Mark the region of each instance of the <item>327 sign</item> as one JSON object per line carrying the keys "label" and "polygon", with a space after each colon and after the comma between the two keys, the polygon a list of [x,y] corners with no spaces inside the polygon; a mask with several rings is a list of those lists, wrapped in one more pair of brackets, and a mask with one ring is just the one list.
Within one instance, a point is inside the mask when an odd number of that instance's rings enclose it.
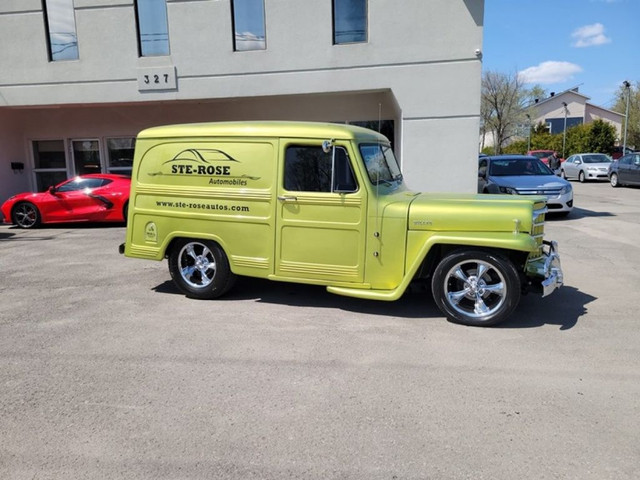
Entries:
{"label": "327 sign", "polygon": [[160,90],[177,90],[176,68],[172,66],[171,67],[160,67],[138,68],[137,75],[138,89],[139,91]]}

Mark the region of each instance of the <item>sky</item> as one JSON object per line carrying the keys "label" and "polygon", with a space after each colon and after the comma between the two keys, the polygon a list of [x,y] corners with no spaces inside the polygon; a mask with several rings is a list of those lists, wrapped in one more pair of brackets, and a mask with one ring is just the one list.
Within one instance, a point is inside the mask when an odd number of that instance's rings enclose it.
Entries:
{"label": "sky", "polygon": [[609,109],[614,105],[616,92],[626,79],[634,85],[640,81],[640,0],[485,0],[483,52],[483,70],[519,75],[528,87],[539,85],[549,92],[560,92],[578,86],[581,94],[591,97],[590,103]]}

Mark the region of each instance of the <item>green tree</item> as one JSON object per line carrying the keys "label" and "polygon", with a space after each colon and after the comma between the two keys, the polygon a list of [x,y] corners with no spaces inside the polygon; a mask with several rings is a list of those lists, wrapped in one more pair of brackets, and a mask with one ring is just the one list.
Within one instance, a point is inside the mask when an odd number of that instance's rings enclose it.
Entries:
{"label": "green tree", "polygon": [[590,124],[590,128],[588,144],[588,151],[593,152],[610,154],[613,150],[614,145],[616,138],[616,129],[611,124],[599,119]]}
{"label": "green tree", "polygon": [[565,154],[567,158],[575,153],[592,152],[590,146],[591,128],[591,124],[583,124],[572,127],[567,130]]}
{"label": "green tree", "polygon": [[[631,84],[628,90],[624,85],[619,87],[615,95],[615,103],[612,109],[625,115],[627,103],[627,92],[629,95],[629,114],[627,132],[627,145],[640,150],[640,82],[636,82],[635,85]],[[622,145],[626,119],[623,122],[620,143]]]}

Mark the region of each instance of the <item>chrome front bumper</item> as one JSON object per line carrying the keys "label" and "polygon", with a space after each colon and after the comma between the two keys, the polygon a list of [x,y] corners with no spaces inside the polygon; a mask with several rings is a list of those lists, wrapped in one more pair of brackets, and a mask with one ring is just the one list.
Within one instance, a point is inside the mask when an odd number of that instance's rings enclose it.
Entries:
{"label": "chrome front bumper", "polygon": [[542,297],[549,295],[558,288],[563,285],[564,279],[559,255],[557,242],[553,241],[544,241],[544,251],[542,256],[533,261],[527,263],[526,273],[532,281],[532,283],[540,286]]}

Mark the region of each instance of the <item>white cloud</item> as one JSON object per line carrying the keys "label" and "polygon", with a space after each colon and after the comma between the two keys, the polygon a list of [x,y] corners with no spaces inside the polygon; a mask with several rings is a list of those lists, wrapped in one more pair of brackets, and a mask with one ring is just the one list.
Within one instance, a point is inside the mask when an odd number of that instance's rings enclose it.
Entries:
{"label": "white cloud", "polygon": [[553,61],[545,61],[536,66],[530,67],[518,72],[518,76],[521,81],[525,83],[550,84],[558,83],[566,81],[570,79],[576,74],[584,71],[580,66],[569,62]]}
{"label": "white cloud", "polygon": [[611,39],[606,36],[604,26],[600,23],[595,23],[595,24],[583,26],[575,30],[571,35],[576,41],[571,45],[579,48],[584,47],[595,46],[610,43]]}

